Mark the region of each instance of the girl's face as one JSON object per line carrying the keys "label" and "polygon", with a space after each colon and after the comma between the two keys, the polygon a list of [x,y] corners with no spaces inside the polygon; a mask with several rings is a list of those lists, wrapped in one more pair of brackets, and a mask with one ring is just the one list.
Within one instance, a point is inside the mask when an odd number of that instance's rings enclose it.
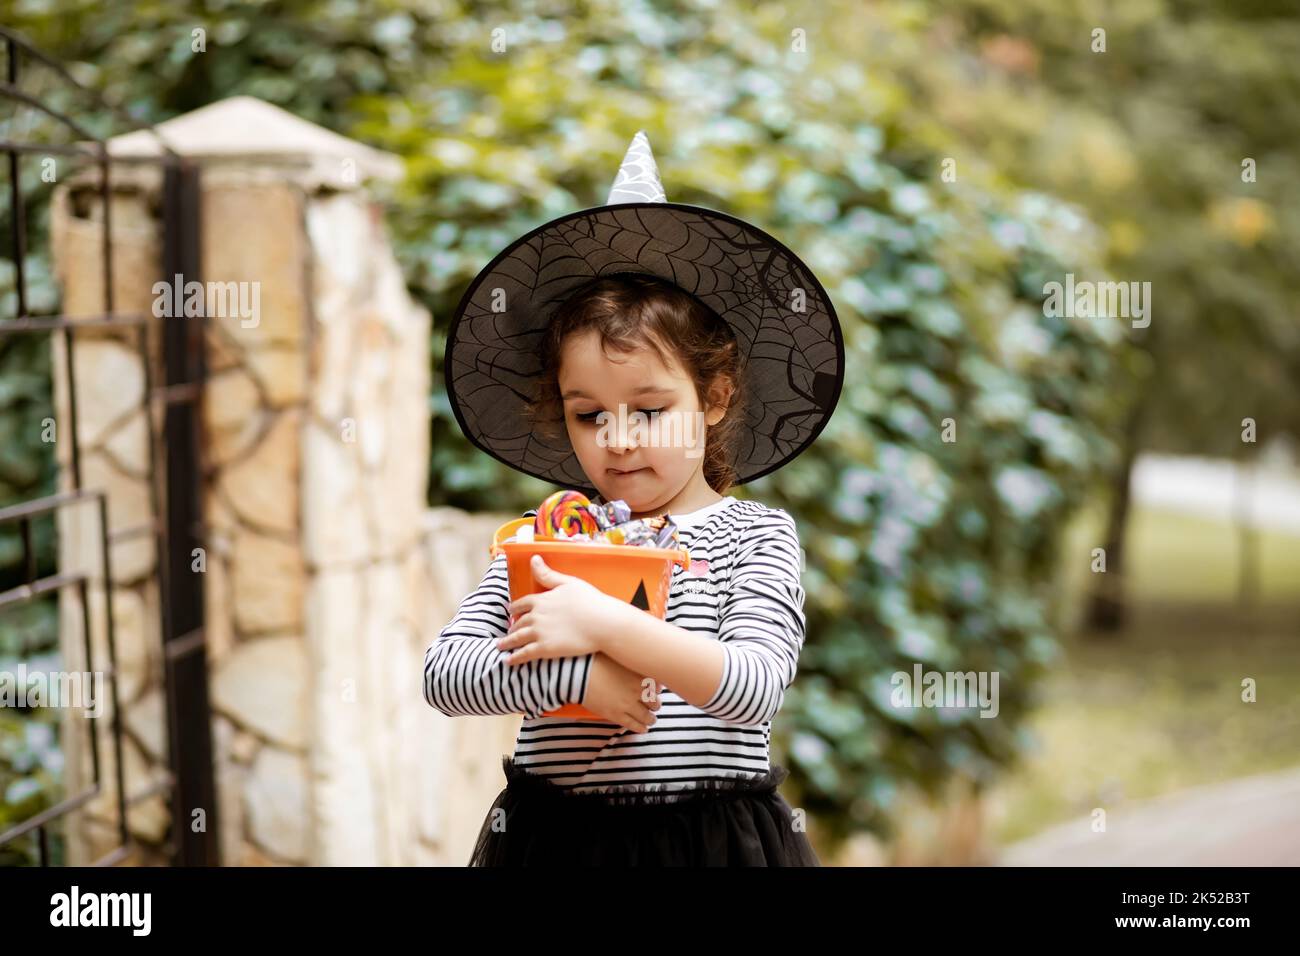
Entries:
{"label": "girl's face", "polygon": [[570,335],[563,344],[558,378],[568,436],[586,475],[607,501],[625,499],[635,517],[690,510],[714,496],[703,476],[706,429],[724,418],[725,408],[702,409],[692,380],[676,362],[667,367],[652,348],[643,347],[628,353],[603,350],[595,330]]}

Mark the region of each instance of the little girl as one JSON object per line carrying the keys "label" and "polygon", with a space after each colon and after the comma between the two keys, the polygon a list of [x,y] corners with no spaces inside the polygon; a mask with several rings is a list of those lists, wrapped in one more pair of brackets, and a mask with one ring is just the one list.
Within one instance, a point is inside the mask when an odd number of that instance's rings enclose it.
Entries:
{"label": "little girl", "polygon": [[[726,494],[735,484],[774,469],[802,450],[823,426],[838,395],[843,353],[828,298],[816,303],[836,366],[815,368],[817,324],[806,315],[784,325],[809,330],[795,375],[793,342],[776,343],[790,373],[784,382],[766,375],[761,342],[763,315],[746,326],[661,274],[622,272],[573,285],[558,305],[540,306],[535,273],[522,326],[536,333],[521,345],[516,303],[514,332],[486,323],[503,348],[474,333],[471,348],[457,351],[461,336],[478,331],[473,302],[486,276],[506,283],[507,254],[527,247],[535,232],[498,257],[465,296],[448,345],[449,394],[466,435],[503,461],[604,502],[623,499],[636,517],[670,514],[691,557],[689,568],[675,566],[663,621],[535,558],[533,573],[544,590],[511,603],[504,555],[498,555],[425,654],[424,697],[446,715],[525,715],[512,754],[502,757],[506,783],[483,822],[469,865],[820,865],[802,822],[776,789],[789,772],[769,759],[771,724],[795,675],[805,633],[800,542],[788,512]],[[615,186],[644,179],[648,144],[631,175],[624,175],[645,137],[639,132]],[[541,716],[567,703],[580,703],[603,720]],[[781,397],[789,401],[772,412],[787,418],[772,431],[757,407]],[[761,241],[785,254],[786,279],[802,264],[774,240],[760,232]],[[498,382],[518,399],[511,413],[506,403]],[[600,212],[649,202],[587,210],[589,224]]]}

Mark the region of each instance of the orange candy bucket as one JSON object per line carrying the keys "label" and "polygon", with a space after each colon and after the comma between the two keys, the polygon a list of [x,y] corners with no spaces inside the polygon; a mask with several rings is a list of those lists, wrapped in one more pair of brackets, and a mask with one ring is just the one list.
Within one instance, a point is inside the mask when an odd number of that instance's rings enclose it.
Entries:
{"label": "orange candy bucket", "polygon": [[[530,542],[507,541],[521,526],[534,524],[532,517],[510,521],[497,530],[491,549],[492,557],[503,552],[506,556],[511,601],[542,590],[533,579],[530,562],[533,554],[540,554],[548,566],[561,573],[583,579],[604,593],[632,604],[662,620],[665,616],[674,563],[689,566],[689,551],[685,548],[668,549],[625,545],[613,545],[539,537]],[[548,717],[570,717],[580,719],[607,720],[578,704],[567,704],[541,715]]]}

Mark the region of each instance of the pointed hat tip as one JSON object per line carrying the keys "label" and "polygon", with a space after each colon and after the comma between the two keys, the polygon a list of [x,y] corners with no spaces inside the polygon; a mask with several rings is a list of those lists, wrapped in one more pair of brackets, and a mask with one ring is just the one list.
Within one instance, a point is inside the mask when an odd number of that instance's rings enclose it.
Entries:
{"label": "pointed hat tip", "polygon": [[657,166],[644,129],[638,129],[635,134],[626,152],[606,201],[607,205],[632,202],[666,202],[666,198],[659,176]]}

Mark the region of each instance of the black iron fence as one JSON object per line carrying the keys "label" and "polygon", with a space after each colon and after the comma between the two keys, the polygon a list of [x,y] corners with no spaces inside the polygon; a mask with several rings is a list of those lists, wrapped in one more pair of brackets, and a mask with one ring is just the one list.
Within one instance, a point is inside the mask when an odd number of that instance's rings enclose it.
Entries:
{"label": "black iron fence", "polygon": [[[211,741],[202,580],[191,568],[192,554],[203,544],[198,437],[206,368],[203,320],[116,312],[113,299],[112,173],[116,160],[110,153],[106,136],[96,136],[81,116],[25,89],[22,81],[29,66],[86,101],[86,109],[129,129],[147,129],[77,82],[62,65],[7,29],[0,28],[0,40],[8,57],[0,97],[14,112],[1,129],[0,150],[8,159],[8,242],[16,305],[12,315],[0,315],[0,336],[43,335],[62,336],[67,421],[58,423],[58,441],[69,442],[67,490],[0,507],[0,528],[16,527],[22,556],[0,592],[0,611],[75,587],[80,600],[86,671],[102,673],[111,695],[111,719],[107,741],[102,738],[97,720],[90,720],[92,784],[0,832],[0,849],[12,841],[35,838],[40,864],[50,864],[49,829],[111,787],[116,800],[119,845],[95,863],[108,866],[128,858],[134,847],[128,823],[128,808],[164,790],[168,791],[172,824],[166,853],[175,865],[217,864],[217,810]],[[149,487],[153,519],[137,527],[110,528],[107,491],[83,486],[77,417],[78,392],[73,349],[78,331],[105,326],[132,332],[145,378],[143,411],[148,433]],[[93,177],[101,206],[103,313],[95,316],[32,315],[28,295],[29,227],[23,187],[23,159],[63,156]],[[169,769],[160,782],[136,792],[127,792],[122,756],[122,716],[118,703],[118,660],[112,608],[113,579],[109,554],[116,543],[143,536],[151,536],[156,548],[154,567],[160,603]],[[86,595],[93,578],[86,572],[40,574],[32,530],[35,523],[72,507],[94,507],[98,517],[107,662],[92,657],[91,607]],[[160,147],[156,157],[130,160],[156,163],[162,173],[162,253],[157,276],[200,280],[199,177],[197,168],[170,149],[154,131]],[[75,141],[38,141],[16,134],[19,113],[35,114]],[[103,780],[101,746],[114,748],[113,779]],[[156,355],[164,381],[153,383]]]}

